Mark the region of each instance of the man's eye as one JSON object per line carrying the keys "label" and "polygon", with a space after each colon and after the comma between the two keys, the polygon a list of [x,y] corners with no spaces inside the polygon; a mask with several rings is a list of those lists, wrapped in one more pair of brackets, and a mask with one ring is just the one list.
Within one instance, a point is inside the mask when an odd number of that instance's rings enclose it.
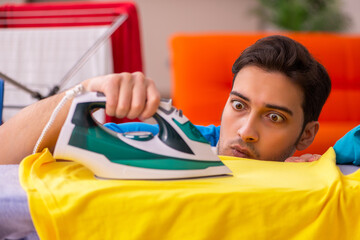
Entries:
{"label": "man's eye", "polygon": [[235,110],[242,110],[246,107],[245,106],[242,102],[234,100],[233,102],[232,100],[232,105]]}
{"label": "man's eye", "polygon": [[277,123],[282,122],[285,120],[284,117],[281,116],[281,115],[274,113],[270,113],[268,116],[270,120]]}

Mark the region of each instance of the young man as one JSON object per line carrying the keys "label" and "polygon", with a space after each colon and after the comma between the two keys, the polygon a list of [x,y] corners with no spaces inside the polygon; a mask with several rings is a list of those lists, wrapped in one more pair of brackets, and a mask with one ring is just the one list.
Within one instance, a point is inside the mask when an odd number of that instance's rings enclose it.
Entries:
{"label": "young man", "polygon": [[[217,145],[219,155],[225,155],[256,159],[278,161],[310,161],[317,160],[321,155],[306,154],[300,157],[291,157],[296,150],[304,150],[312,143],[319,128],[318,118],[331,89],[331,81],[324,67],[314,59],[303,45],[285,36],[270,36],[259,40],[254,44],[246,49],[235,62],[232,69],[234,76],[232,90],[223,110],[221,127],[210,126],[206,127],[197,126],[203,134],[213,146]],[[127,126],[117,126],[110,123],[109,127],[117,131],[144,130],[156,133],[157,129],[141,125],[131,124]]]}

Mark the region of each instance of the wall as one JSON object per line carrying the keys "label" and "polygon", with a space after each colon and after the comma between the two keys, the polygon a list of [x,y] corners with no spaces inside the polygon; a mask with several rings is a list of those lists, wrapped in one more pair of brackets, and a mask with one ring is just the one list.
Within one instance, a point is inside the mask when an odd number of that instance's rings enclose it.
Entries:
{"label": "wall", "polygon": [[343,4],[343,11],[351,18],[352,22],[351,26],[350,27],[346,32],[354,34],[360,34],[360,13],[359,15],[360,7],[360,1],[358,0],[342,0]]}

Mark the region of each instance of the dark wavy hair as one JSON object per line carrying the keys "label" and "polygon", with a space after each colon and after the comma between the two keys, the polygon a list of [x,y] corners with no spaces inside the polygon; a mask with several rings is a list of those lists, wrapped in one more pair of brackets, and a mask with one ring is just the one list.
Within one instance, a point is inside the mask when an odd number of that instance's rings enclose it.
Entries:
{"label": "dark wavy hair", "polygon": [[314,58],[304,46],[298,42],[288,37],[279,35],[273,35],[261,39],[256,42],[244,50],[234,64],[233,63],[232,71],[234,75],[233,82],[234,83],[237,73],[246,66],[253,65],[270,72],[274,71],[282,73],[288,77],[302,89],[304,97],[302,107],[304,114],[304,127],[309,122],[318,120],[321,111],[331,91],[331,80],[325,68],[317,61]]}

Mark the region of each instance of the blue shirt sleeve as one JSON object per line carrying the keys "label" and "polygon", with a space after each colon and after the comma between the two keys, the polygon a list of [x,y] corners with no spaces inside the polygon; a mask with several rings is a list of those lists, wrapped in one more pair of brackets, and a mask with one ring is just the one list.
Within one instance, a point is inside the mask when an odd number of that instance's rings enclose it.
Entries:
{"label": "blue shirt sleeve", "polygon": [[216,126],[212,125],[206,126],[195,125],[195,126],[202,134],[213,147],[216,146],[219,138],[220,132],[220,126]]}
{"label": "blue shirt sleeve", "polygon": [[[157,124],[149,124],[141,122],[130,122],[128,123],[123,123],[119,124],[111,123],[106,123],[104,126],[116,132],[123,133],[130,132],[134,132],[138,131],[143,132],[150,132],[155,135],[159,133],[159,129]],[[202,134],[212,146],[216,146],[219,138],[220,130],[220,126],[208,125],[210,126],[203,126],[195,125],[195,126]]]}
{"label": "blue shirt sleeve", "polygon": [[350,131],[335,143],[334,147],[333,147],[336,153],[336,160],[337,164],[349,164],[360,165],[360,125]]}

